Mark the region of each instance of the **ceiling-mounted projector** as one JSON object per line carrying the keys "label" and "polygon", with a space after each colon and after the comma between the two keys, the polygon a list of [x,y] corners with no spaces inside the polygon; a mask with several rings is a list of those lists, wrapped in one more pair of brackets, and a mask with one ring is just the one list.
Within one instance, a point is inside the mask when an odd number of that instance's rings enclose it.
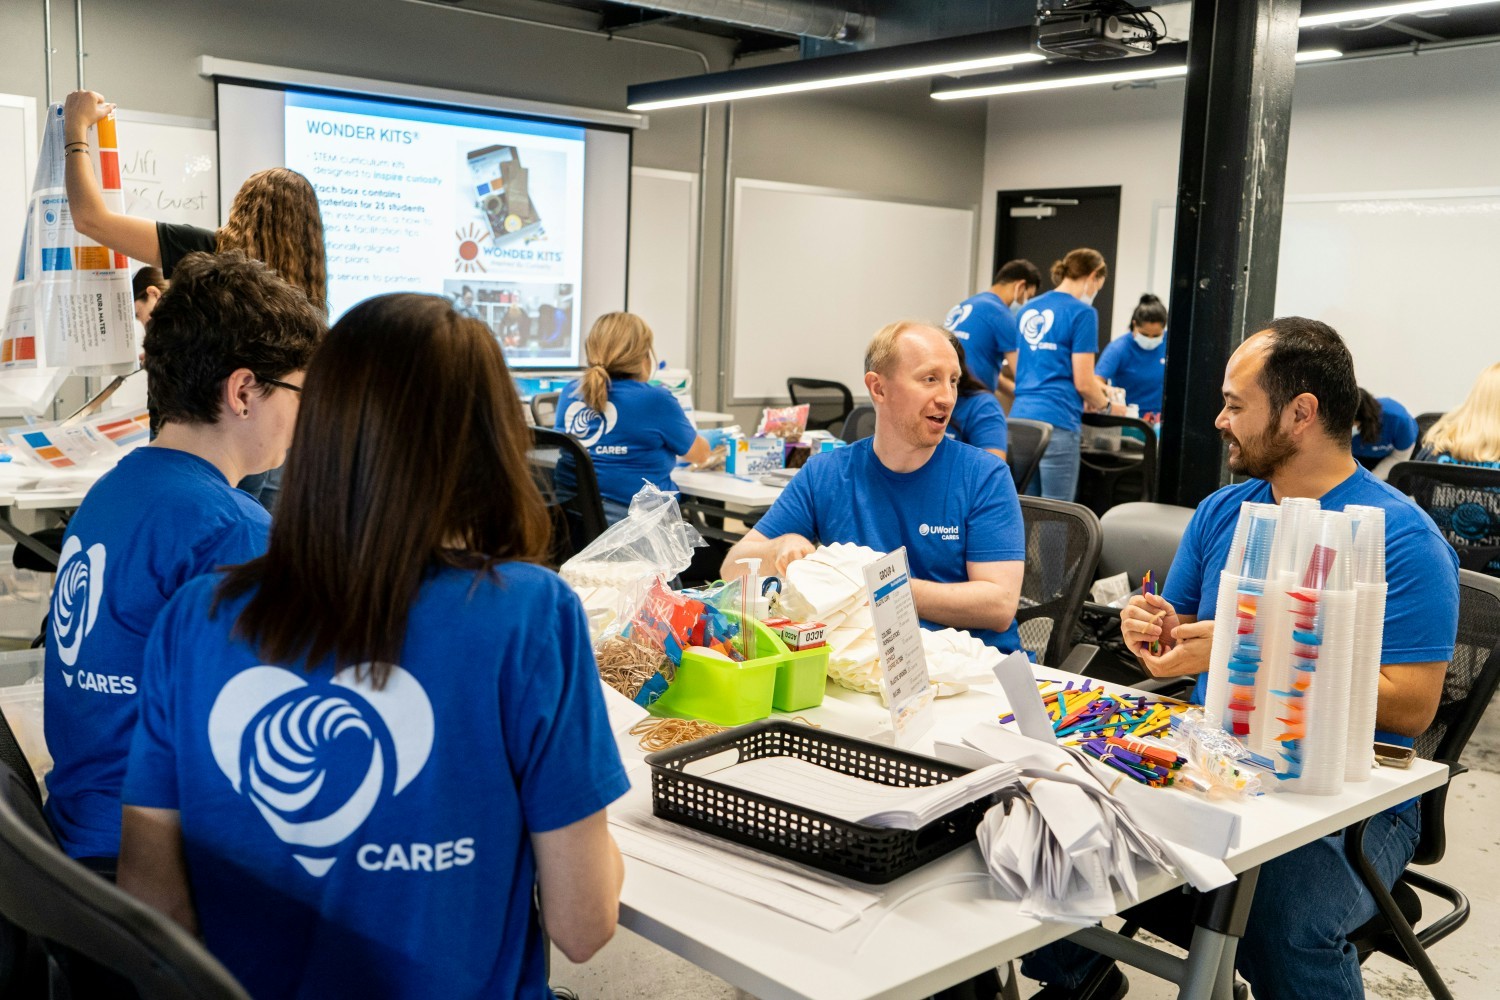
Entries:
{"label": "ceiling-mounted projector", "polygon": [[1036,18],[1033,40],[1034,49],[1046,55],[1093,61],[1118,59],[1153,54],[1163,33],[1150,19],[1162,20],[1150,7],[1141,7],[1119,0],[1088,0],[1071,3],[1065,1],[1055,6],[1040,9]]}

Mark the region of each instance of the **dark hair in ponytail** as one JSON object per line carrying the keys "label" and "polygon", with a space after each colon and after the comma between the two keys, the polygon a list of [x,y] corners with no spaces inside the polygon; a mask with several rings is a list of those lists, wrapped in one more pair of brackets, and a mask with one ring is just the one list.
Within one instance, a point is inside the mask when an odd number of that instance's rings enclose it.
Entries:
{"label": "dark hair in ponytail", "polygon": [[1168,313],[1166,307],[1158,297],[1149,293],[1142,295],[1132,315],[1130,323],[1132,328],[1142,324],[1155,323],[1166,324],[1168,320]]}
{"label": "dark hair in ponytail", "polygon": [[958,358],[960,369],[960,378],[958,388],[959,396],[964,397],[993,391],[973,375],[967,364],[965,351],[960,341],[952,331],[944,331]]}
{"label": "dark hair in ponytail", "polygon": [[1051,268],[1051,276],[1054,286],[1066,279],[1082,279],[1097,273],[1107,276],[1107,268],[1103,256],[1093,249],[1079,248],[1071,251],[1062,259],[1054,262]]}
{"label": "dark hair in ponytail", "polygon": [[1360,386],[1355,425],[1362,441],[1368,444],[1379,440],[1382,432],[1383,424],[1383,411],[1379,402],[1364,388]]}

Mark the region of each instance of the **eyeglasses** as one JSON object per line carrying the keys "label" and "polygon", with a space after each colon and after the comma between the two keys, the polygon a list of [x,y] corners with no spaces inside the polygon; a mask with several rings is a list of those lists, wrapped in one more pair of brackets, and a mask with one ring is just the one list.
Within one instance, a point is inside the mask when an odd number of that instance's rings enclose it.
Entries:
{"label": "eyeglasses", "polygon": [[256,374],[256,379],[261,382],[275,387],[287,389],[299,394],[300,395],[303,387],[284,381]]}

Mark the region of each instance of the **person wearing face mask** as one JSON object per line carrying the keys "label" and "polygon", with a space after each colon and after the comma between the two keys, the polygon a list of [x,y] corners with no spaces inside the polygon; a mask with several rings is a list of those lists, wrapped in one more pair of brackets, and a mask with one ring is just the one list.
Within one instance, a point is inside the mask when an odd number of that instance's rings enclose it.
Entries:
{"label": "person wearing face mask", "polygon": [[1129,335],[1114,339],[1101,354],[1096,369],[1097,374],[1115,386],[1125,388],[1127,404],[1136,404],[1140,418],[1154,425],[1160,423],[1166,358],[1165,333],[1167,310],[1159,298],[1149,293],[1142,296],[1132,315]]}
{"label": "person wearing face mask", "polygon": [[1091,304],[1107,278],[1107,265],[1098,251],[1080,247],[1052,265],[1053,289],[1028,302],[1020,314],[1018,349],[1006,356],[1016,375],[1016,399],[1009,417],[1042,421],[1052,425],[1052,436],[1029,491],[1035,495],[1071,502],[1075,496],[1079,466],[1081,415],[1085,407],[1098,412],[1113,412],[1104,381],[1094,372],[1098,338],[1098,315]]}
{"label": "person wearing face mask", "polygon": [[1015,389],[1014,370],[1004,368],[1005,359],[1016,350],[1018,335],[1015,311],[1038,293],[1041,282],[1040,271],[1029,260],[1008,261],[995,273],[991,287],[959,303],[947,315],[945,325],[962,343],[969,369],[978,382],[997,394],[1007,409],[1013,401]]}

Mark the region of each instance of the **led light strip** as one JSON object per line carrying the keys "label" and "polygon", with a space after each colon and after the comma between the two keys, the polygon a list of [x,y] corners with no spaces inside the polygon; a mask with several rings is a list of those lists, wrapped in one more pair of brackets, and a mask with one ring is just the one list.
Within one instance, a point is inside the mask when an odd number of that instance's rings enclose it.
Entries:
{"label": "led light strip", "polygon": [[1333,13],[1302,16],[1298,23],[1301,28],[1319,27],[1359,20],[1372,20],[1404,15],[1483,5],[1498,0],[1419,0],[1419,2],[1410,2],[1386,4]]}

